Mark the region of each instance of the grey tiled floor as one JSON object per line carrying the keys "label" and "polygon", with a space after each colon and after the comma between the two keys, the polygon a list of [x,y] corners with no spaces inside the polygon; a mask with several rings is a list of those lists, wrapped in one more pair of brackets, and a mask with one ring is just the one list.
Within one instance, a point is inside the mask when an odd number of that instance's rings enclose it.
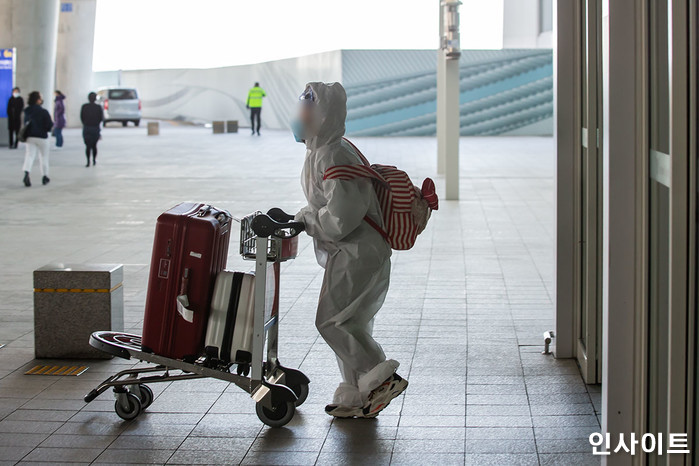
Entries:
{"label": "grey tiled floor", "polygon": [[[105,131],[96,168],[85,169],[78,130],[66,131],[67,148],[52,155],[52,183],[42,188],[35,169],[35,186],[28,190],[21,185],[22,152],[0,149],[0,196],[3,206],[0,225],[0,343],[7,344],[0,352],[0,464],[26,463],[291,464],[390,464],[547,465],[595,464],[586,437],[598,428],[599,387],[585,387],[574,362],[542,356],[542,332],[553,328],[552,298],[553,246],[553,145],[549,138],[475,138],[462,140],[461,202],[444,202],[413,250],[394,254],[392,282],[386,304],[376,320],[375,333],[388,355],[402,362],[399,372],[410,380],[410,388],[375,420],[334,420],[322,413],[339,378],[333,356],[314,328],[314,307],[322,277],[307,237],[302,238],[299,259],[284,265],[280,353],[284,364],[303,369],[312,380],[310,397],[286,429],[263,428],[248,397],[236,388],[213,379],[152,386],[158,397],[145,414],[132,422],[121,422],[113,412],[113,400],[108,392],[86,406],[81,397],[106,376],[134,363],[126,360],[88,361],[89,370],[79,377],[43,377],[22,375],[33,362],[32,270],[49,262],[115,262],[125,264],[126,330],[140,332],[154,220],[160,212],[182,200],[205,200],[239,215],[277,205],[292,212],[304,205],[298,179],[304,149],[285,133],[267,131],[260,139],[246,134],[212,136],[206,129],[163,125],[160,137],[146,137],[144,129],[113,127]],[[400,165],[417,179],[435,174],[436,141],[430,138],[365,139],[355,141],[372,160]],[[248,268],[232,247],[228,268]]]}

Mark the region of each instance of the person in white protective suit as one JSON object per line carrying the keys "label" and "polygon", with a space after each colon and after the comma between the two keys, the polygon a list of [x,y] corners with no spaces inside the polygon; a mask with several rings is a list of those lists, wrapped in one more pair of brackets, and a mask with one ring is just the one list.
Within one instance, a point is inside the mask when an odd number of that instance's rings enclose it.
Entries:
{"label": "person in white protective suit", "polygon": [[407,388],[408,382],[395,373],[399,363],[394,360],[387,360],[382,347],[372,338],[373,320],[383,303],[389,286],[391,249],[386,240],[363,218],[368,215],[376,224],[383,225],[379,204],[371,180],[364,178],[348,180],[323,179],[324,172],[329,168],[338,165],[362,164],[361,160],[349,143],[343,139],[346,115],[346,92],[340,83],[308,83],[301,97],[299,116],[291,125],[297,141],[305,143],[307,150],[301,178],[301,182],[308,205],[298,212],[295,219],[304,223],[306,231],[314,240],[317,261],[325,270],[317,311],[316,326],[323,338],[336,354],[342,380],[334,394],[333,401],[325,409],[328,414],[337,417],[374,417]]}

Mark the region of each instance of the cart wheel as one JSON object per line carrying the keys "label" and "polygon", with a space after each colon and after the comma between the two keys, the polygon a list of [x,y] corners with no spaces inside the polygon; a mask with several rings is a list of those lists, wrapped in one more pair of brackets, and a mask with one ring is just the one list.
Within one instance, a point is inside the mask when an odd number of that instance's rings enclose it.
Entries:
{"label": "cart wheel", "polygon": [[145,409],[151,405],[153,401],[154,397],[152,390],[147,385],[143,384],[139,384],[140,394],[137,394],[140,400],[143,409]]}
{"label": "cart wheel", "polygon": [[[120,394],[120,395],[115,402],[115,413],[121,418],[125,420],[131,420],[135,418],[140,414],[142,407],[139,397],[131,393]],[[122,396],[125,401],[122,404]],[[127,404],[127,407],[123,406]]]}
{"label": "cart wheel", "polygon": [[288,386],[294,392],[298,399],[295,401],[295,406],[298,407],[302,405],[306,400],[309,394],[309,388],[308,384],[302,384],[294,386]]}
{"label": "cart wheel", "polygon": [[271,427],[281,427],[287,424],[293,417],[295,413],[295,406],[294,402],[289,402],[285,401],[276,405],[274,409],[271,410],[265,407],[260,403],[256,403],[256,411],[259,419],[265,424]]}
{"label": "cart wheel", "polygon": [[237,374],[243,376],[247,377],[250,372],[250,365],[248,364],[237,364]]}

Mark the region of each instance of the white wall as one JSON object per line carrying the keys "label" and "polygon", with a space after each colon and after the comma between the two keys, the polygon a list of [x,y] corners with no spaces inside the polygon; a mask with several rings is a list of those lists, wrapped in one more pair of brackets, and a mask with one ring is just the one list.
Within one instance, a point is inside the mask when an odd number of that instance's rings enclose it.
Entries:
{"label": "white wall", "polygon": [[504,0],[503,5],[503,48],[552,48],[553,40],[552,31],[547,31],[540,34],[540,0]]}
{"label": "white wall", "polygon": [[[202,121],[237,119],[242,126],[249,126],[249,116],[245,106],[248,90],[257,80],[268,95],[263,102],[262,128],[287,129],[299,97],[308,81],[340,81],[342,77],[342,56],[340,50],[289,59],[250,65],[209,69],[186,69],[122,71],[120,81],[122,86],[132,86],[138,88],[142,100],[144,117],[167,119],[183,118],[189,121]],[[97,72],[94,81],[101,85],[118,84],[118,72]]]}
{"label": "white wall", "polygon": [[539,10],[538,6],[539,0],[504,0],[503,48],[536,48],[539,31]]}

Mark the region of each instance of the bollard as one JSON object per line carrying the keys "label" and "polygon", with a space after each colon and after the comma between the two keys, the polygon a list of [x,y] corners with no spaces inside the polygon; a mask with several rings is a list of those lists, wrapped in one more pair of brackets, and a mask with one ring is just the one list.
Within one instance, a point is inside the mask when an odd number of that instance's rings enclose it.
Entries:
{"label": "bollard", "polygon": [[34,271],[34,312],[35,358],[112,358],[108,354],[91,347],[88,342],[92,332],[102,330],[123,331],[124,322],[123,309],[123,266],[119,264],[49,264]]}
{"label": "bollard", "polygon": [[214,121],[212,122],[213,134],[221,134],[225,133],[225,122],[223,121]]}
{"label": "bollard", "polygon": [[226,123],[227,133],[237,133],[238,131],[238,121],[236,120],[228,120]]}
{"label": "bollard", "polygon": [[148,122],[147,127],[147,132],[148,136],[160,135],[159,134],[159,122]]}
{"label": "bollard", "polygon": [[546,355],[551,354],[550,347],[550,345],[555,337],[554,331],[548,331],[543,333],[544,341],[544,351],[541,353]]}

